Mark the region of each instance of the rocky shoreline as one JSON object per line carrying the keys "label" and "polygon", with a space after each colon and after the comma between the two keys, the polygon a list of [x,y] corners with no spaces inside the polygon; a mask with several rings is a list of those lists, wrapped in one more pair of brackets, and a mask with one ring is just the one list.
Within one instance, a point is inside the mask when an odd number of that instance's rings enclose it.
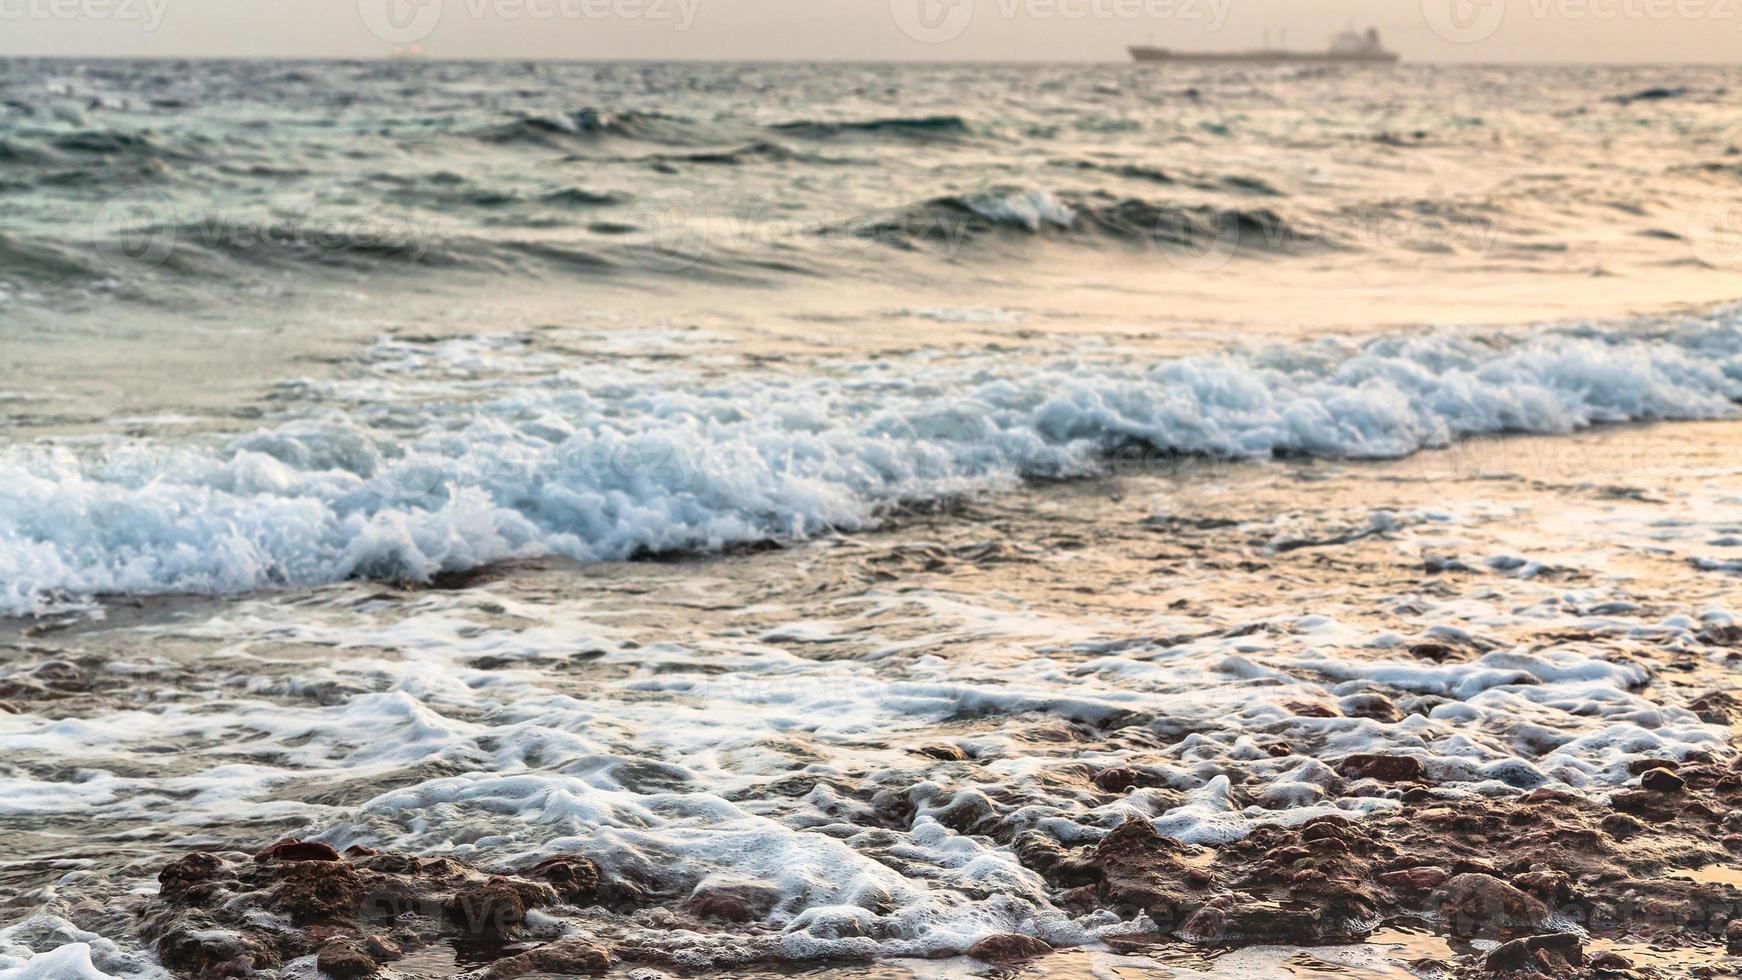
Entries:
{"label": "rocky shoreline", "polygon": [[[1294,827],[1268,826],[1213,852],[1159,835],[1146,821],[1129,820],[1092,845],[1071,849],[1044,833],[1025,832],[1012,842],[1024,865],[1045,877],[1059,906],[1085,915],[1101,911],[1144,926],[1115,940],[1121,950],[1161,949],[1178,941],[1219,949],[1256,945],[1319,946],[1363,942],[1382,926],[1405,924],[1484,944],[1489,950],[1474,962],[1417,961],[1410,968],[1423,976],[1476,969],[1495,976],[1644,977],[1658,974],[1616,953],[1587,950],[1594,937],[1648,935],[1685,945],[1720,942],[1742,953],[1742,890],[1676,874],[1729,863],[1742,853],[1742,762],[1656,760],[1640,767],[1639,787],[1616,792],[1607,804],[1544,788],[1507,801],[1478,799],[1423,784],[1400,760],[1354,759],[1354,791],[1396,795],[1404,805],[1392,814],[1367,820],[1322,815]],[[618,964],[683,967],[681,941],[666,948],[623,926],[633,923],[680,932],[741,932],[741,964],[783,962],[777,936],[757,925],[778,897],[747,889],[699,889],[686,896],[658,894],[656,883],[614,879],[584,854],[561,855],[515,871],[481,869],[459,861],[285,840],[251,856],[196,851],[172,862],[159,874],[160,891],[143,914],[141,932],[175,973],[203,980],[247,976],[312,954],[319,971],[342,980],[376,974],[416,948],[448,943],[474,968],[464,975],[499,980],[535,973],[598,974]],[[1052,954],[1048,941],[1023,934],[992,934],[960,952],[976,960],[1004,966]],[[1141,786],[1145,773],[1102,771],[1099,782]]]}
{"label": "rocky shoreline", "polygon": [[[188,603],[14,636],[0,681],[6,747],[29,763],[5,799],[25,857],[0,867],[1,955],[17,962],[82,945],[87,977],[312,978],[567,975],[904,980],[1033,974],[1066,980],[1159,970],[1185,977],[1676,977],[1727,973],[1742,905],[1742,780],[1734,745],[1742,629],[1729,611],[1736,578],[1704,563],[1742,540],[1718,474],[1742,439],[1742,425],[1651,436],[1685,455],[1654,474],[1627,463],[1624,429],[1577,439],[1618,466],[1571,483],[1535,472],[1494,475],[1449,455],[1384,465],[1290,464],[1054,486],[908,518],[888,531],[745,555],[600,567],[528,562],[422,591],[358,583],[237,603]],[[1537,442],[1500,444],[1515,465]]]}

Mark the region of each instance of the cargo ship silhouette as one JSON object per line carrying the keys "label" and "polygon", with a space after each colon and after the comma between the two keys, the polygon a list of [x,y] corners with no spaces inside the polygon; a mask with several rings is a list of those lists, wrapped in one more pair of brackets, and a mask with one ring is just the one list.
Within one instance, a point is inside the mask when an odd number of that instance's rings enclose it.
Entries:
{"label": "cargo ship silhouette", "polygon": [[1257,50],[1234,52],[1202,52],[1178,51],[1152,46],[1133,46],[1128,49],[1135,60],[1141,62],[1190,62],[1195,63],[1218,62],[1253,63],[1396,63],[1401,55],[1384,49],[1376,29],[1370,28],[1363,33],[1351,30],[1340,33],[1332,39],[1327,50],[1320,52],[1299,51],[1267,47]]}

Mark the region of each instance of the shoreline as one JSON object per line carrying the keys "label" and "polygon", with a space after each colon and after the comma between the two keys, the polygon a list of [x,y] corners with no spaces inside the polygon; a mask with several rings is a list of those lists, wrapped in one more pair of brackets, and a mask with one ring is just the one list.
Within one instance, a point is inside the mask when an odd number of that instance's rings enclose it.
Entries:
{"label": "shoreline", "polygon": [[[1335,850],[1330,881],[1349,882],[1337,902],[1371,903],[1385,921],[1446,935],[1446,925],[1432,916],[1440,901],[1467,902],[1444,891],[1455,874],[1485,876],[1525,897],[1479,880],[1469,908],[1481,911],[1494,894],[1524,910],[1564,907],[1563,886],[1588,908],[1607,909],[1609,899],[1649,886],[1667,902],[1723,903],[1742,896],[1725,883],[1678,879],[1664,870],[1735,862],[1726,831],[1700,817],[1700,801],[1736,792],[1722,764],[1734,757],[1726,726],[1702,727],[1684,707],[1724,685],[1726,640],[1703,641],[1698,618],[1676,627],[1677,615],[1693,616],[1734,591],[1734,574],[1700,570],[1690,559],[1712,553],[1699,529],[1700,489],[1736,470],[1742,422],[1603,428],[1563,437],[1517,437],[1400,460],[1371,462],[1283,461],[1243,464],[1211,479],[1134,477],[1041,486],[972,503],[948,515],[916,515],[877,531],[748,555],[700,557],[674,563],[634,562],[589,566],[543,563],[512,567],[462,590],[404,592],[368,583],[346,583],[304,592],[199,603],[203,611],[165,623],[96,624],[13,644],[11,683],[32,676],[48,700],[25,699],[17,706],[48,718],[70,714],[95,724],[107,711],[132,710],[126,690],[145,684],[197,712],[242,710],[236,699],[259,700],[257,723],[233,718],[245,731],[281,715],[326,747],[341,732],[322,716],[382,697],[384,678],[431,676],[465,678],[472,696],[423,694],[419,726],[465,745],[474,737],[451,727],[473,717],[510,740],[554,724],[553,733],[573,725],[550,714],[529,730],[505,701],[492,709],[472,701],[500,687],[538,717],[561,703],[544,700],[557,691],[591,705],[629,740],[621,745],[653,769],[634,777],[621,760],[591,776],[587,767],[566,776],[561,754],[532,771],[577,793],[607,772],[625,800],[658,798],[635,794],[708,791],[740,807],[787,848],[825,829],[800,818],[817,792],[770,791],[797,778],[872,804],[871,786],[902,787],[906,802],[889,812],[895,797],[856,817],[852,808],[838,814],[842,843],[861,839],[860,819],[881,827],[948,828],[946,839],[979,840],[988,860],[1013,861],[1052,884],[1039,885],[1055,929],[1095,908],[1120,908],[1114,851],[1096,851],[1097,837],[1138,816],[1192,844],[1136,841],[1137,879],[1211,846],[1201,903],[1188,883],[1175,928],[1200,915],[1217,893],[1322,887],[1314,877],[1280,878],[1274,855],[1296,848]],[[757,913],[743,925],[698,912],[693,887],[669,882],[655,866],[627,862],[619,830],[580,831],[538,809],[469,811],[465,791],[442,805],[445,847],[420,832],[421,793],[435,801],[477,779],[480,788],[517,777],[481,771],[406,786],[404,766],[428,750],[366,763],[354,747],[345,780],[335,784],[316,767],[270,794],[284,800],[323,799],[315,808],[302,803],[262,827],[249,802],[227,819],[168,811],[169,827],[188,819],[204,825],[197,848],[257,850],[280,836],[308,836],[342,850],[355,844],[449,858],[499,873],[524,868],[554,848],[582,851],[604,877],[647,897],[613,899],[623,910],[556,910],[566,929],[619,960],[681,967],[685,957],[730,955],[729,936],[778,936]],[[1490,753],[1504,744],[1491,738],[1516,726],[1566,730],[1546,744],[1576,746],[1582,730],[1613,710],[1640,723],[1645,705],[1663,715],[1659,737],[1711,738],[1705,749],[1674,747],[1584,758],[1575,747],[1563,758],[1574,767],[1561,774],[1542,758],[1483,778],[1455,757],[1409,749],[1397,736],[1448,726],[1435,742],[1470,724],[1467,737]],[[1531,822],[1561,828],[1540,846],[1594,832],[1596,842],[1639,833],[1610,815],[1625,811],[1633,821],[1675,828],[1666,849],[1643,846],[1641,839],[1598,849],[1601,856],[1577,867],[1566,854],[1549,861],[1559,871],[1583,869],[1585,876],[1533,878],[1527,838],[1501,828],[1480,868],[1465,850],[1484,846],[1456,831],[1410,838],[1424,819],[1467,829],[1488,820],[1508,829],[1518,806],[1532,813]],[[1265,904],[1217,905],[1222,940],[1289,922],[1296,950],[1359,940],[1369,933],[1337,922],[1266,918]],[[1112,956],[1177,965],[1179,947],[1147,945],[1141,930],[1104,933],[1086,953],[1057,953],[1036,963],[1053,975],[1081,959]],[[1651,914],[1621,909],[1618,926],[1578,942],[1584,954],[1643,955],[1644,945],[1673,941]],[[129,871],[93,863],[81,891],[128,887],[186,848],[163,842],[130,847]],[[1031,836],[1036,826],[1014,818],[1027,806],[1081,828],[1063,851],[1081,853],[1062,866]],[[942,714],[898,712],[870,728],[830,720],[840,706],[859,705],[867,723],[903,699],[938,699]],[[1647,759],[1678,767],[1689,788],[1670,793],[1637,789],[1633,769]],[[647,833],[640,847],[679,847],[670,871],[688,866],[681,842],[709,824]],[[1473,968],[1495,951],[1488,942],[1448,946],[1448,969]],[[91,807],[77,820],[128,827],[126,796]],[[828,969],[790,962],[769,971],[741,959],[728,968],[737,976],[776,976],[792,969],[829,977]],[[668,736],[640,727],[638,701],[651,698],[647,709],[670,701]],[[1288,753],[1274,764],[1234,750],[1236,732],[1262,748],[1280,737]],[[647,929],[670,914],[699,937],[672,947]],[[52,662],[61,643],[82,651],[71,675],[45,674],[29,664]],[[755,733],[767,711],[774,722],[799,704],[811,704],[809,721]],[[1629,542],[1636,534],[1661,535],[1666,513],[1692,524],[1642,550]],[[222,760],[226,750],[203,739],[183,748],[197,773],[203,757]],[[143,643],[157,665],[116,674],[104,664],[128,662]],[[1721,956],[1722,928],[1677,954]],[[1534,599],[1571,593],[1587,595],[1578,608],[1539,607]],[[1593,716],[1578,709],[1580,676],[1598,684]],[[247,662],[255,678],[241,688],[218,679]],[[247,863],[268,881],[303,866]],[[947,875],[926,887],[927,903],[953,894]],[[728,869],[756,853],[709,850]],[[1496,790],[1495,778],[1549,781],[1536,791],[1523,784]],[[500,835],[504,845],[454,845],[479,834]],[[1344,813],[1353,823],[1302,820],[1320,811]],[[1190,883],[1191,862],[1157,880]],[[1194,763],[1176,753],[1194,743],[1209,751]],[[1435,868],[1448,876],[1425,885],[1430,873],[1401,874],[1410,867]],[[692,713],[702,704],[725,712],[716,723]],[[1504,673],[1522,669],[1539,673],[1524,687]],[[312,940],[276,938],[286,956]],[[110,765],[94,744],[82,767]],[[1256,823],[1223,824],[1255,805]],[[175,923],[179,914],[156,898],[148,904]],[[372,732],[390,716],[355,715]],[[1357,945],[1341,949],[1386,960],[1389,954]],[[314,689],[296,678],[310,671],[326,678]],[[1476,938],[1506,939],[1481,921]],[[413,949],[422,925],[395,940]],[[278,900],[259,896],[236,905],[243,910]],[[1220,798],[1233,807],[1223,818],[1207,802]],[[1399,663],[1397,671],[1373,673],[1375,661]],[[1570,672],[1563,678],[1540,672],[1551,662]],[[1347,670],[1386,680],[1338,680]],[[911,680],[900,679],[931,660],[940,662]],[[771,878],[756,887],[791,896]],[[106,751],[134,754],[145,746],[123,744]],[[1325,795],[1318,803],[1301,794],[1310,785]],[[1292,769],[1320,782],[1279,777]],[[1092,952],[1117,940],[1122,953]],[[728,880],[757,883],[740,868]],[[1454,518],[1435,531],[1434,512]],[[1640,452],[1655,460],[1655,470],[1640,465]],[[1390,630],[1402,639],[1372,645]],[[1674,665],[1695,653],[1692,671]],[[1186,701],[1164,693],[1177,683]],[[1462,693],[1456,688],[1499,670]],[[1063,932],[1041,933],[1066,946]],[[985,968],[957,960],[969,974]],[[1218,715],[1223,700],[1236,715]],[[1424,602],[1442,609],[1409,611]],[[96,843],[114,834],[95,830]],[[506,648],[489,637],[512,638]]]}

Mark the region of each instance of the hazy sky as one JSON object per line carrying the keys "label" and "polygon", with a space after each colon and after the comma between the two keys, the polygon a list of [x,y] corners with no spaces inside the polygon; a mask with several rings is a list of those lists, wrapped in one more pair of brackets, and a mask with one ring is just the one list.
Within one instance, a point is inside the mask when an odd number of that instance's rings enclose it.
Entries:
{"label": "hazy sky", "polygon": [[0,0],[0,54],[283,56],[387,56],[406,48],[442,57],[1121,60],[1125,44],[1150,41],[1180,48],[1235,49],[1260,46],[1267,30],[1293,47],[1322,48],[1328,35],[1353,23],[1379,27],[1388,46],[1418,61],[1742,61],[1742,0],[1016,0]]}

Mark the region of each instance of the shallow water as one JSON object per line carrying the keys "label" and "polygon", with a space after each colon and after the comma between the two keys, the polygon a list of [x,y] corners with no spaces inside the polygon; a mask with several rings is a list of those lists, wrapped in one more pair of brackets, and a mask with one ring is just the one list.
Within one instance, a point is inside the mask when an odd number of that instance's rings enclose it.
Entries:
{"label": "shallow water", "polygon": [[[23,849],[7,862],[11,913],[35,924],[7,932],[15,956],[41,944],[47,921],[73,922],[126,948],[131,898],[165,858],[189,847],[245,848],[286,834],[459,856],[490,866],[575,848],[679,896],[707,881],[764,881],[783,897],[766,936],[800,958],[848,951],[822,923],[876,894],[895,899],[883,955],[939,955],[989,929],[1038,928],[1060,943],[1085,943],[1117,923],[1072,919],[1008,853],[1009,835],[1026,826],[1087,835],[1139,813],[1186,841],[1218,844],[1258,822],[1396,806],[1384,797],[1337,797],[1322,762],[1351,751],[1400,750],[1423,758],[1436,781],[1486,795],[1548,785],[1592,794],[1625,784],[1630,761],[1722,747],[1728,734],[1681,707],[1719,665],[1695,634],[1729,620],[1735,577],[1695,563],[1733,529],[1739,427],[1610,428],[1566,439],[1500,439],[1388,463],[1249,464],[1032,488],[897,521],[884,531],[754,555],[629,564],[528,563],[496,569],[454,591],[406,591],[362,582],[219,602],[154,602],[117,621],[15,626],[5,676],[24,713],[0,718],[0,742],[16,761],[0,804]],[[1403,934],[1378,934],[1374,948],[1163,964],[1180,975],[1397,975],[1382,946],[1424,956]],[[1169,786],[1112,798],[1082,781],[1098,767],[1159,765]],[[697,971],[730,965],[740,938],[678,933]],[[1047,960],[1034,975],[1099,976],[1137,958]],[[574,920],[595,935],[643,934],[652,921],[590,913]],[[944,743],[969,759],[942,763],[914,751]],[[1406,651],[1422,643],[1445,645],[1443,664]],[[1405,713],[1396,721],[1372,714],[1375,693]],[[1278,739],[1291,749],[1280,759],[1257,748]],[[98,965],[127,972],[114,950]]]}

